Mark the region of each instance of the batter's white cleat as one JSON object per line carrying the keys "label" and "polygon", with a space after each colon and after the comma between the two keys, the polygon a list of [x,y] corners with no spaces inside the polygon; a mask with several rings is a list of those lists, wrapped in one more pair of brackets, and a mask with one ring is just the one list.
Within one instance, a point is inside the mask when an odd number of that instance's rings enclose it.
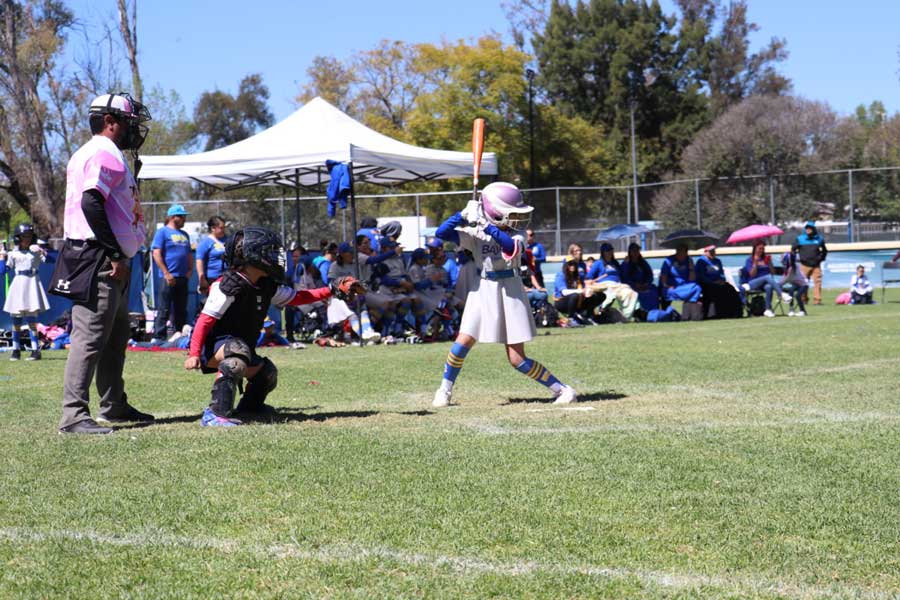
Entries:
{"label": "batter's white cleat", "polygon": [[565,384],[560,391],[556,396],[556,398],[553,403],[556,404],[567,404],[572,403],[577,401],[576,391],[571,387]]}
{"label": "batter's white cleat", "polygon": [[381,334],[371,329],[367,329],[361,336],[364,342],[371,342],[377,344],[381,339]]}
{"label": "batter's white cleat", "polygon": [[433,401],[432,406],[436,408],[446,407],[450,405],[451,401],[452,391],[446,390],[442,387],[435,392]]}

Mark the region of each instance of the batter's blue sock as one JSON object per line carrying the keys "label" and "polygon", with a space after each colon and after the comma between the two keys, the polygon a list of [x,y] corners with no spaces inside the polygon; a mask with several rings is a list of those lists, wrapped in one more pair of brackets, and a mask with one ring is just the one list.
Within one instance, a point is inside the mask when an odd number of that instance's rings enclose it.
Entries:
{"label": "batter's blue sock", "polygon": [[29,328],[29,333],[31,344],[31,349],[34,351],[38,350],[39,344],[37,330],[37,322],[35,317],[29,317],[25,319]]}
{"label": "batter's blue sock", "polygon": [[12,346],[14,350],[21,350],[21,328],[23,324],[23,319],[20,317],[13,317],[12,321],[13,325],[12,338]]}
{"label": "batter's blue sock", "polygon": [[516,369],[530,378],[553,390],[554,392],[558,392],[562,387],[561,382],[547,369],[539,362],[526,357],[525,360],[516,367]]}
{"label": "batter's blue sock", "polygon": [[443,375],[442,386],[446,389],[451,389],[463,365],[465,358],[469,351],[469,348],[459,343],[454,343],[447,357]]}

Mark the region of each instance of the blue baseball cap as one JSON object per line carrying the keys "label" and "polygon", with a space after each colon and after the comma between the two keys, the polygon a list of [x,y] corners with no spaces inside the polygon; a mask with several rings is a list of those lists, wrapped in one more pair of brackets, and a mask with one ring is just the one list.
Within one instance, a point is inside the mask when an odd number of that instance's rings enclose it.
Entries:
{"label": "blue baseball cap", "polygon": [[346,253],[351,253],[353,252],[353,248],[350,243],[346,242],[343,242],[339,245],[337,250],[339,254]]}
{"label": "blue baseball cap", "polygon": [[443,248],[443,241],[439,238],[435,237],[427,242],[426,246],[429,248]]}
{"label": "blue baseball cap", "polygon": [[429,256],[426,250],[422,248],[416,248],[412,253],[412,260],[426,259]]}
{"label": "blue baseball cap", "polygon": [[174,204],[167,209],[166,217],[179,216],[185,216],[190,214],[185,210],[184,205],[178,204]]}
{"label": "blue baseball cap", "polygon": [[274,321],[270,319],[265,319],[263,326],[265,328],[270,327],[275,325]]}
{"label": "blue baseball cap", "polygon": [[610,251],[614,250],[613,246],[611,244],[607,243],[603,243],[600,247],[600,252]]}

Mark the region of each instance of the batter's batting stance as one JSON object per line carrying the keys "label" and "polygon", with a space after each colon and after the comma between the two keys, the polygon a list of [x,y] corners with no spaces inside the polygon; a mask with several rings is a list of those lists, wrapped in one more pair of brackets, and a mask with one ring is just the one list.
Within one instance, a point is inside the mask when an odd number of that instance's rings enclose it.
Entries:
{"label": "batter's batting stance", "polygon": [[246,377],[247,383],[237,408],[237,414],[258,414],[266,411],[265,399],[277,384],[277,369],[272,361],[256,355],[255,344],[270,305],[274,304],[279,307],[303,305],[325,300],[333,295],[350,302],[356,294],[365,292],[364,286],[351,276],[333,281],[330,287],[296,291],[285,283],[284,254],[280,238],[270,230],[258,227],[249,227],[235,233],[226,246],[223,260],[228,267],[224,274],[210,286],[209,295],[192,334],[189,355],[185,362],[185,370],[200,369],[205,373],[217,373],[212,389],[210,405],[205,409],[201,419],[201,426],[232,427],[243,423],[232,416],[236,388]]}
{"label": "batter's batting stance", "polygon": [[524,344],[535,336],[536,330],[529,303],[518,273],[524,249],[524,242],[520,235],[513,237],[515,230],[527,227],[533,207],[526,205],[518,188],[510,183],[496,182],[484,187],[479,201],[470,201],[464,210],[453,215],[437,229],[436,236],[472,253],[476,264],[481,266],[481,277],[476,288],[468,293],[458,336],[448,355],[441,385],[435,393],[433,407],[444,407],[450,405],[453,385],[467,354],[477,341],[505,344],[509,363],[519,371],[552,390],[558,404],[576,401],[575,389],[561,383],[545,366],[525,356]]}

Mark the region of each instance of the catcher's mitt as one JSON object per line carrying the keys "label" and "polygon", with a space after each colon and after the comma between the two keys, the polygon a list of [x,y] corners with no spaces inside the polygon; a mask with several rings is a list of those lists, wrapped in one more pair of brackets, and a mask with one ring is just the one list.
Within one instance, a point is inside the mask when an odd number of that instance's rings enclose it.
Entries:
{"label": "catcher's mitt", "polygon": [[350,276],[345,276],[331,282],[329,286],[333,296],[348,303],[355,299],[357,295],[363,294],[367,291],[365,285],[354,277]]}

